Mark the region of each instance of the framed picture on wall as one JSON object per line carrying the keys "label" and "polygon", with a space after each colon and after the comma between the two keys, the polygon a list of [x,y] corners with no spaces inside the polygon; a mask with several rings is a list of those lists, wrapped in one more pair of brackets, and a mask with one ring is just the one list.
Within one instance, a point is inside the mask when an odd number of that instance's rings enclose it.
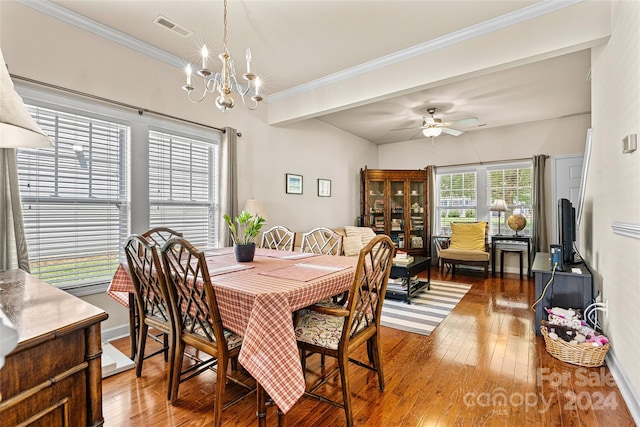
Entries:
{"label": "framed picture on wall", "polygon": [[321,197],[330,197],[331,195],[331,180],[325,179],[318,179],[318,196]]}
{"label": "framed picture on wall", "polygon": [[302,175],[292,174],[286,173],[286,194],[303,194],[303,179]]}

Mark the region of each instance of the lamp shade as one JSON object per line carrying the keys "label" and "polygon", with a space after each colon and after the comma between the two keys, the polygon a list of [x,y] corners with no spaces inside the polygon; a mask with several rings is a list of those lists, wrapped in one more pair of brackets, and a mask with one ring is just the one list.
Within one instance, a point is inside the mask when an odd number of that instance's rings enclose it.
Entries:
{"label": "lamp shade", "polygon": [[252,198],[246,200],[244,204],[243,211],[247,211],[254,217],[260,216],[266,221],[268,220],[268,216],[264,204],[260,201]]}
{"label": "lamp shade", "polygon": [[5,63],[1,50],[0,53],[0,148],[30,148],[47,147],[52,145],[52,141],[39,127],[28,112],[21,98],[15,90],[7,69]]}
{"label": "lamp shade", "polygon": [[422,132],[425,137],[436,137],[442,134],[442,128],[433,126],[435,127],[430,127],[424,128]]}
{"label": "lamp shade", "polygon": [[494,211],[505,212],[509,211],[509,208],[507,206],[505,201],[501,199],[496,199],[490,207],[490,211]]}

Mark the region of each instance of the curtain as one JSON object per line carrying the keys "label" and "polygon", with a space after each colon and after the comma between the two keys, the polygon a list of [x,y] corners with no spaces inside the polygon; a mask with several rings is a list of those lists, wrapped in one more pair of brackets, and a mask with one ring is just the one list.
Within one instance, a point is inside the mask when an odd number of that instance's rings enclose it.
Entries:
{"label": "curtain", "polygon": [[[437,189],[436,188],[436,179],[437,167],[434,165],[430,165],[426,168],[428,180],[427,197],[429,217],[429,231],[426,237],[431,241],[431,236],[436,226],[436,218],[435,197]],[[437,263],[436,256],[433,256],[433,246],[430,241],[429,248],[429,256],[431,256],[431,263],[436,266]]]}
{"label": "curtain", "polygon": [[23,220],[19,188],[15,148],[0,148],[0,250],[0,271],[18,268],[30,273],[30,267]]}
{"label": "curtain", "polygon": [[218,225],[219,232],[218,236],[218,247],[224,247],[231,246],[233,242],[228,228],[224,220],[223,215],[227,215],[233,218],[238,215],[237,172],[237,132],[235,128],[224,127],[220,145],[220,181],[219,185],[220,197],[220,215]]}
{"label": "curtain", "polygon": [[532,227],[532,238],[533,252],[548,252],[547,231],[547,224],[545,200],[545,186],[544,182],[545,174],[545,162],[548,157],[547,155],[537,155],[533,157],[533,176],[532,213],[533,222]]}

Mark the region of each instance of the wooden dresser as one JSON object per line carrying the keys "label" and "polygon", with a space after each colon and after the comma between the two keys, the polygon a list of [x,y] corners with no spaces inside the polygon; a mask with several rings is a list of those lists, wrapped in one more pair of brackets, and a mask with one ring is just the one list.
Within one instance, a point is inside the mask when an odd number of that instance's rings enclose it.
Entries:
{"label": "wooden dresser", "polygon": [[0,271],[0,307],[16,328],[19,340],[17,346],[6,358],[4,367],[0,371],[0,426],[99,426],[103,425],[101,371],[101,334],[100,323],[109,316],[100,309],[46,283],[20,270]]}

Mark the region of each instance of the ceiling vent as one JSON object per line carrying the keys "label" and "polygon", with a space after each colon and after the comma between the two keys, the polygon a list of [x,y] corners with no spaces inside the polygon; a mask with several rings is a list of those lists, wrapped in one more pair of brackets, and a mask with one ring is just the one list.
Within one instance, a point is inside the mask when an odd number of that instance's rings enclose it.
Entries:
{"label": "ceiling vent", "polygon": [[193,32],[175,23],[163,16],[159,15],[153,22],[167,29],[176,33],[185,38],[190,37],[193,33]]}

